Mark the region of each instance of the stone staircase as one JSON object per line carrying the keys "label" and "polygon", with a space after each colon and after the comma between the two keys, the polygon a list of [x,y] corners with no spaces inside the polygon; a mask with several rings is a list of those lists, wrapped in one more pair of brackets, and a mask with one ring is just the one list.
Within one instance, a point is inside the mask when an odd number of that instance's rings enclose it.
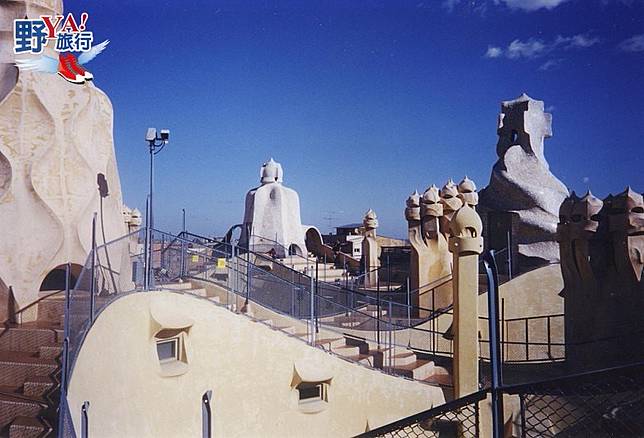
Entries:
{"label": "stone staircase", "polygon": [[18,323],[6,323],[0,332],[0,436],[15,438],[30,438],[54,436],[53,426],[56,422],[59,394],[63,330],[64,308],[64,291],[55,295],[45,296],[37,303],[37,321]]}
{"label": "stone staircase", "polygon": [[[350,361],[372,368],[382,370],[391,374],[436,385],[449,386],[451,382],[451,377],[447,369],[435,365],[433,361],[418,357],[417,353],[405,347],[394,346],[390,348],[385,345],[378,346],[375,342],[352,335],[320,327],[316,336],[315,345],[320,348]],[[255,321],[287,335],[299,338],[306,342],[310,342],[310,335],[306,322],[275,313],[254,303],[248,308],[243,308],[236,303],[225,304],[230,298],[224,288],[213,285],[209,292],[204,288],[193,286],[190,281],[186,282],[163,285],[165,289],[177,290],[206,298],[220,305],[224,305],[233,312],[244,313]],[[373,317],[377,316],[378,312],[375,306],[368,305],[364,310]],[[381,317],[386,315],[386,311],[381,310]],[[324,323],[323,318],[319,321]]]}

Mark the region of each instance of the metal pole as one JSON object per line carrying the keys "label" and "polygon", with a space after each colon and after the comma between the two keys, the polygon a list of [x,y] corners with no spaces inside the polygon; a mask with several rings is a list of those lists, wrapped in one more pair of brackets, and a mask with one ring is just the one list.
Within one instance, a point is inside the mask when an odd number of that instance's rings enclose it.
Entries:
{"label": "metal pole", "polygon": [[391,271],[390,260],[390,256],[391,255],[387,254],[387,270],[388,274],[387,285],[387,291],[390,291],[391,283]]}
{"label": "metal pole", "polygon": [[148,225],[147,229],[148,237],[148,251],[149,253],[146,273],[147,277],[147,290],[153,287],[152,280],[152,266],[153,240],[153,235],[152,231],[154,226],[153,211],[153,200],[154,178],[154,150],[155,148],[154,141],[150,141],[149,144],[150,164],[149,183],[148,206]]}
{"label": "metal pole", "polygon": [[62,357],[61,382],[60,389],[63,394],[66,395],[67,385],[68,354],[69,340],[69,315],[70,303],[71,281],[71,263],[67,263],[66,268],[66,279],[65,300],[64,323],[64,336]]}
{"label": "metal pole", "polygon": [[501,353],[501,359],[503,363],[507,357],[507,346],[505,341],[506,337],[505,335],[506,331],[505,310],[505,299],[501,297],[501,344],[502,348]]}
{"label": "metal pole", "polygon": [[88,412],[90,404],[89,401],[84,401],[82,406],[81,409],[81,438],[88,438],[88,431],[89,427]]}
{"label": "metal pole", "polygon": [[412,327],[411,326],[411,316],[410,295],[410,280],[408,276],[406,280],[407,296],[407,310],[408,328]]}
{"label": "metal pole", "polygon": [[511,237],[511,233],[509,230],[507,233],[507,250],[508,268],[508,272],[509,278],[511,281],[512,277],[512,254]]}
{"label": "metal pole", "polygon": [[393,373],[393,368],[394,364],[392,362],[392,349],[393,351],[392,344],[392,303],[390,299],[388,306],[389,315],[388,322],[389,328],[388,326],[389,332],[389,366]]}
{"label": "metal pole", "polygon": [[381,312],[380,291],[380,275],[378,275],[377,278],[377,312],[376,321],[377,335],[377,339],[378,349],[380,349],[380,320]]}
{"label": "metal pole", "polygon": [[184,240],[182,240],[186,238],[186,215],[185,208],[182,208],[182,235],[183,239],[181,240],[181,260],[180,271],[181,277],[185,277],[185,269],[186,265],[185,256],[186,256],[185,252],[185,244]]}
{"label": "metal pole", "polygon": [[314,318],[314,305],[315,303],[313,291],[314,291],[314,281],[312,273],[312,267],[309,272],[310,276],[310,321],[311,341],[311,345],[315,347],[315,332],[314,327],[315,323]]}
{"label": "metal pole", "polygon": [[212,391],[208,389],[202,396],[202,438],[212,438],[212,410],[211,405],[212,395]]}
{"label": "metal pole", "polygon": [[315,295],[316,303],[314,315],[315,315],[315,334],[319,333],[318,317],[319,307],[319,289],[318,291],[319,285],[319,261],[317,257],[316,256],[315,275]]}
{"label": "metal pole", "polygon": [[91,262],[91,273],[90,296],[90,321],[93,325],[94,320],[96,279],[95,273],[96,263],[96,223],[97,213],[95,212],[93,216],[92,225],[92,239]]}
{"label": "metal pole", "polygon": [[154,150],[155,148],[154,141],[149,142],[150,163],[149,186],[149,204],[150,224],[150,228],[153,228],[154,225],[153,220],[153,199],[154,177]]}
{"label": "metal pole", "polygon": [[492,436],[496,438],[502,438],[504,425],[502,393],[500,389],[502,382],[502,372],[500,352],[499,319],[498,292],[498,274],[496,262],[493,249],[485,253],[483,260],[487,278],[488,288],[488,313],[489,335],[490,360],[492,371],[492,385],[491,390],[492,412]]}
{"label": "metal pole", "polygon": [[520,417],[521,429],[520,436],[521,438],[525,438],[526,436],[526,425],[525,404],[525,398],[524,394],[519,394],[520,404]]}
{"label": "metal pole", "polygon": [[251,289],[252,267],[250,263],[250,256],[251,256],[250,252],[247,252],[246,255],[246,304],[248,310]]}
{"label": "metal pole", "polygon": [[150,265],[150,236],[149,229],[150,231],[149,210],[149,195],[146,199],[146,223],[145,230],[144,253],[144,269],[143,276],[144,290],[148,291],[150,286],[149,283],[149,277],[148,272]]}
{"label": "metal pole", "polygon": [[328,281],[327,280],[327,275],[326,277],[327,271],[327,258],[325,253],[324,256],[324,282]]}

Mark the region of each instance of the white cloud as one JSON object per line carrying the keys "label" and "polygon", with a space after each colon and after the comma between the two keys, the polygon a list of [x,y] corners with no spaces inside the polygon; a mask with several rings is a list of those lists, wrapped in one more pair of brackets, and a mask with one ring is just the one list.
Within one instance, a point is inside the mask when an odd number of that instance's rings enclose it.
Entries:
{"label": "white cloud", "polygon": [[443,0],[442,5],[442,6],[450,12],[452,12],[455,6],[459,4],[461,0]]}
{"label": "white cloud", "polygon": [[505,52],[506,56],[511,59],[515,59],[523,57],[528,58],[533,58],[541,55],[549,49],[544,42],[537,39],[531,38],[525,42],[523,42],[517,39],[511,42]]}
{"label": "white cloud", "polygon": [[550,59],[541,65],[538,69],[541,71],[547,71],[552,70],[556,68],[561,64],[562,60],[560,59]]}
{"label": "white cloud", "polygon": [[[565,37],[560,35],[550,42],[535,38],[530,38],[525,41],[515,39],[505,48],[490,45],[487,50],[484,56],[488,58],[498,58],[504,56],[509,59],[518,59],[522,58],[531,59],[540,57],[554,53],[558,51],[574,49],[586,49],[600,43],[600,38],[592,36],[589,34],[579,34]],[[552,62],[544,68],[548,69],[555,66]],[[644,45],[644,35],[642,35],[642,42]]]}
{"label": "white cloud", "polygon": [[578,34],[573,36],[568,37],[564,37],[560,35],[554,40],[553,46],[560,46],[567,49],[576,48],[587,48],[597,44],[601,41],[599,37],[595,37],[588,34]]}
{"label": "white cloud", "polygon": [[517,9],[530,12],[538,10],[543,8],[549,10],[554,8],[569,0],[494,0],[496,4],[503,3],[508,7],[512,9]]}
{"label": "white cloud", "polygon": [[487,53],[486,51],[485,57],[490,58],[497,58],[503,55],[503,51],[500,47],[488,46]]}
{"label": "white cloud", "polygon": [[618,50],[619,49],[626,52],[639,52],[644,51],[644,34],[638,34],[621,42],[618,46]]}

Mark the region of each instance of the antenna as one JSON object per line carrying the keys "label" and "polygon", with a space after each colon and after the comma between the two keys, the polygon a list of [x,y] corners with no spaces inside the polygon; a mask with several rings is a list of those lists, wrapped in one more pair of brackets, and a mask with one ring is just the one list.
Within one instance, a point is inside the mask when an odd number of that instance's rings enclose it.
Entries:
{"label": "antenna", "polygon": [[333,232],[333,224],[336,222],[340,215],[344,214],[344,211],[337,211],[333,210],[335,211],[326,211],[324,214],[326,215],[322,218],[327,221],[328,221],[327,225],[329,230],[329,233]]}

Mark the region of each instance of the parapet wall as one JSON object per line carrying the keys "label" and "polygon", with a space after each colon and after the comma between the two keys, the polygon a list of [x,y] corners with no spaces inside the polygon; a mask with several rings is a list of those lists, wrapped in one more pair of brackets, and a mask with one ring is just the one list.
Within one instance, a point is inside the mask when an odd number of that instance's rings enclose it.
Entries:
{"label": "parapet wall", "polygon": [[[240,315],[236,315],[205,299],[171,292],[152,292],[127,295],[108,306],[99,316],[85,339],[70,379],[69,403],[78,436],[81,406],[84,401],[90,401],[89,436],[153,436],[157,437],[201,436],[201,397],[205,391],[212,390],[213,436],[239,437],[254,436],[351,436],[440,404],[444,401],[440,388],[392,376],[348,362]],[[185,347],[185,368],[181,375],[169,375],[156,356],[155,333],[167,325],[186,326]],[[298,392],[295,388],[299,380],[317,378],[329,382],[325,409],[314,413],[303,411],[298,403]]]}

